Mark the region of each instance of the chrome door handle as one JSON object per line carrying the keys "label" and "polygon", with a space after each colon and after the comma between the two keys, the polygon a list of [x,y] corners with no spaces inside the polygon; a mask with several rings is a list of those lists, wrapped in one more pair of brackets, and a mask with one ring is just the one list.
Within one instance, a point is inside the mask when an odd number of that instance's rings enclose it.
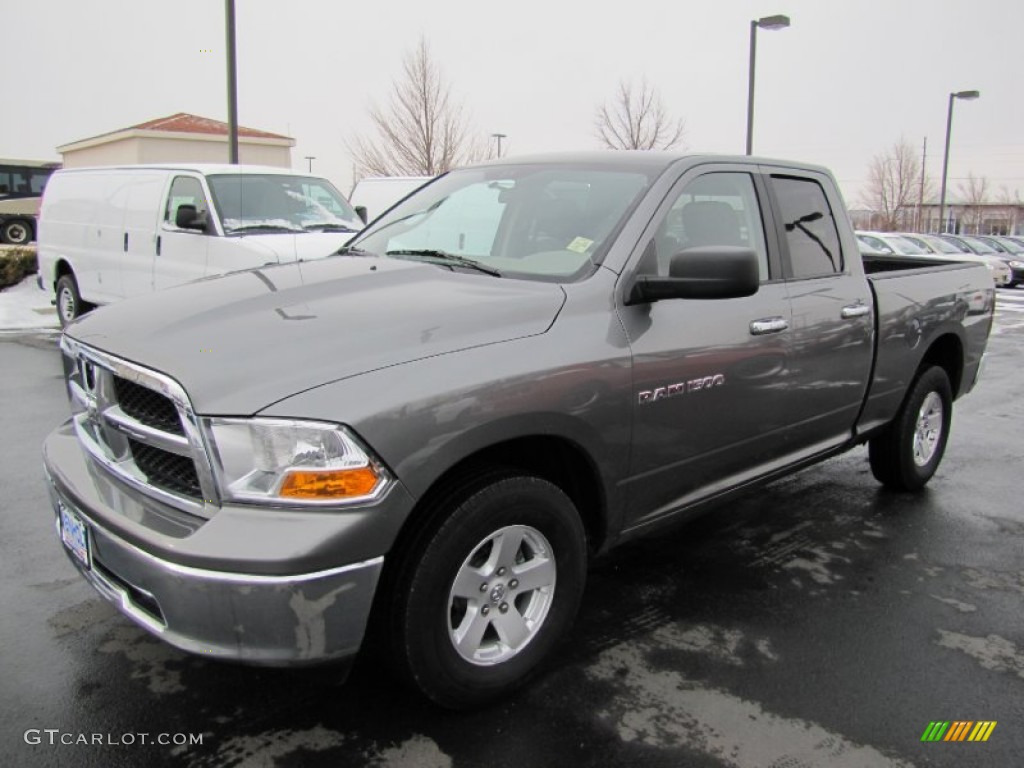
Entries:
{"label": "chrome door handle", "polygon": [[870,307],[867,305],[862,303],[858,303],[853,305],[849,305],[842,308],[841,313],[841,317],[844,319],[848,319],[867,315],[870,311]]}
{"label": "chrome door handle", "polygon": [[788,328],[788,324],[783,317],[769,317],[750,322],[750,331],[751,335],[762,335],[784,331]]}

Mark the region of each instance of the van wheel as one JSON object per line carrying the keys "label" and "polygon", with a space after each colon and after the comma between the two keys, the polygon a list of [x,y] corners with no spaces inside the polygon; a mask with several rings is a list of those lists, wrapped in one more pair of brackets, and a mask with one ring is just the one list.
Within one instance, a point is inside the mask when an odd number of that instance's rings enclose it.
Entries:
{"label": "van wheel", "polygon": [[65,274],[58,279],[56,287],[56,303],[58,317],[62,328],[76,318],[88,311],[91,307],[81,299],[74,276],[70,274]]}
{"label": "van wheel", "polygon": [[29,243],[32,238],[32,230],[29,224],[22,220],[12,220],[5,223],[0,231],[0,241],[10,244],[17,245],[23,245]]}
{"label": "van wheel", "polygon": [[401,672],[430,699],[443,706],[457,709],[478,705],[508,693],[522,684],[569,630],[578,609],[586,577],[586,537],[579,514],[570,499],[554,484],[533,476],[504,475],[490,478],[443,501],[434,525],[423,533],[405,558],[394,587],[390,627],[393,658]]}
{"label": "van wheel", "polygon": [[900,411],[884,432],[869,441],[869,461],[874,477],[888,487],[901,491],[916,491],[923,487],[935,473],[943,457],[950,428],[952,409],[952,395],[948,376],[942,368],[934,366],[924,371],[916,380]]}

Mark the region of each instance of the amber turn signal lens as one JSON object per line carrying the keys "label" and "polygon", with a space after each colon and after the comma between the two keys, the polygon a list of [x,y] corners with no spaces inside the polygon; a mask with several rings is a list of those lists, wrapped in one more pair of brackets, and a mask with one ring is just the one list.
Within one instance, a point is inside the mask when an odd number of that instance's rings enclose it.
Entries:
{"label": "amber turn signal lens", "polygon": [[368,495],[373,491],[379,480],[377,473],[370,467],[352,469],[295,471],[288,473],[279,491],[279,497],[328,500],[333,499],[343,499]]}

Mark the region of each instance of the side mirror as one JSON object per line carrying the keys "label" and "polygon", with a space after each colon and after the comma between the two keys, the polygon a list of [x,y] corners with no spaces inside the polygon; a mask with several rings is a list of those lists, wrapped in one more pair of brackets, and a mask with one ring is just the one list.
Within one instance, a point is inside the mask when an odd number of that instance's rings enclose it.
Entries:
{"label": "side mirror", "polygon": [[644,275],[636,279],[627,297],[626,304],[631,305],[670,299],[720,299],[746,297],[756,293],[760,283],[758,259],[754,249],[729,246],[702,246],[684,250],[672,257],[668,277]]}
{"label": "side mirror", "polygon": [[359,217],[362,221],[364,225],[368,223],[368,212],[366,206],[355,206],[354,210]]}
{"label": "side mirror", "polygon": [[205,212],[200,214],[195,205],[183,204],[178,206],[175,216],[175,223],[178,228],[202,231],[206,232],[207,226],[207,218]]}

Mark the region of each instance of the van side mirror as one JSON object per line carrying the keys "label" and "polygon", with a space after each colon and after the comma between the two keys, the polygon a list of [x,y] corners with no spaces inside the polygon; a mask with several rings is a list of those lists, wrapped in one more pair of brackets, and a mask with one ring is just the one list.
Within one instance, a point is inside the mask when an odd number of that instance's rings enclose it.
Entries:
{"label": "van side mirror", "polygon": [[366,206],[355,206],[354,210],[359,217],[362,221],[364,225],[368,223],[368,212]]}
{"label": "van side mirror", "polygon": [[757,293],[760,282],[758,259],[754,249],[729,246],[702,246],[683,250],[671,258],[668,277],[646,275],[638,277],[627,295],[626,305],[647,303],[669,299],[720,299],[746,297]]}
{"label": "van side mirror", "polygon": [[183,204],[178,206],[175,216],[175,224],[179,228],[206,232],[207,227],[207,216],[205,212],[199,213],[196,206],[188,204]]}

